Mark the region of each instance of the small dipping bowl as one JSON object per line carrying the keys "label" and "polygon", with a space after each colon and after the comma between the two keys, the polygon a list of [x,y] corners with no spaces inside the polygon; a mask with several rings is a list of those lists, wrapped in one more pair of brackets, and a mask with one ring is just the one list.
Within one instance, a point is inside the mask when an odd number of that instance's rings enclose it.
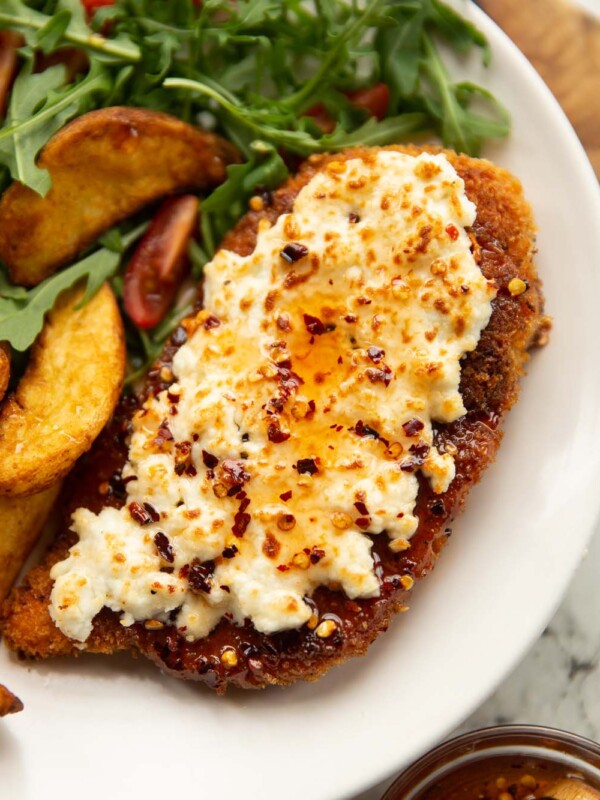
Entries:
{"label": "small dipping bowl", "polygon": [[473,731],[443,743],[423,756],[403,772],[385,794],[382,800],[535,800],[545,797],[544,792],[559,780],[568,778],[582,782],[593,789],[600,790],[600,745],[583,737],[567,732],[546,727],[525,725],[504,725]]}

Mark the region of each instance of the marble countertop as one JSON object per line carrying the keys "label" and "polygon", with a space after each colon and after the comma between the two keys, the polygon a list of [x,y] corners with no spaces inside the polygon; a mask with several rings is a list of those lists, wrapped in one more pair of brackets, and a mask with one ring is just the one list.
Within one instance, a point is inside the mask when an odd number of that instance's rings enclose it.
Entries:
{"label": "marble countertop", "polygon": [[[565,729],[600,741],[600,524],[597,524],[594,536],[584,557],[557,612],[541,636],[517,668],[505,680],[490,698],[449,737],[481,727],[515,722],[546,725]],[[380,800],[389,781],[359,796],[354,800]]]}

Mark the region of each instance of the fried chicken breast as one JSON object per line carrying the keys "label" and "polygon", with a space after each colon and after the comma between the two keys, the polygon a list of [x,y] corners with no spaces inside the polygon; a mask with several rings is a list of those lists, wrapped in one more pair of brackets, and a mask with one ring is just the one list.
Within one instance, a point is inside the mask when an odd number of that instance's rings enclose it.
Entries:
{"label": "fried chicken breast", "polygon": [[[418,415],[403,424],[404,446],[368,425],[372,408],[341,433],[351,448],[380,452],[413,476],[416,495],[414,506],[391,540],[388,521],[377,529],[372,497],[355,492],[351,524],[338,516],[332,527],[356,529],[352,542],[366,540],[372,572],[359,578],[376,581],[376,588],[341,588],[364,552],[333,580],[334,564],[289,613],[303,614],[303,623],[277,630],[265,601],[243,619],[220,611],[205,633],[189,636],[208,592],[221,593],[223,608],[231,609],[236,589],[215,579],[229,569],[230,545],[216,558],[191,560],[179,569],[176,561],[177,539],[153,532],[165,585],[157,583],[156,593],[180,590],[176,580],[189,581],[190,593],[169,612],[142,619],[126,618],[106,607],[95,614],[89,635],[84,631],[78,640],[62,633],[49,612],[54,583],[49,571],[66,560],[79,537],[68,527],[72,512],[88,514],[125,507],[141,527],[164,524],[152,504],[131,502],[137,476],[123,470],[129,451],[144,399],[178,395],[172,367],[180,349],[200,328],[219,331],[220,322],[209,310],[199,312],[177,330],[152,371],[143,398],[123,400],[114,419],[72,476],[65,497],[66,524],[41,565],[33,569],[4,605],[4,638],[8,646],[27,658],[137,650],[175,677],[202,681],[222,693],[230,683],[248,689],[315,679],[352,656],[363,655],[397,612],[405,611],[412,586],[432,569],[450,534],[450,523],[461,508],[470,489],[493,460],[502,437],[502,420],[517,398],[528,350],[546,335],[541,286],[533,264],[535,227],[518,179],[491,163],[435,148],[385,147],[385,153],[444,155],[464,183],[465,196],[475,205],[474,221],[466,227],[472,257],[492,290],[491,314],[474,348],[460,356],[460,393],[465,409],[449,423],[432,420],[428,443],[418,438]],[[321,174],[344,176],[346,165],[374,163],[379,148],[360,148],[332,156],[311,157],[277,192],[265,194],[222,242],[222,249],[244,257],[254,253],[259,235],[292,210],[300,192]],[[286,535],[295,524],[294,536],[305,535],[305,508],[297,498],[305,483],[318,485],[327,454],[316,441],[306,445],[306,457],[293,462],[294,488],[277,494],[295,512],[275,514],[279,530],[262,548],[281,574],[304,570],[294,585],[305,591],[310,570],[323,569],[338,534],[333,530],[321,550],[311,537],[309,546],[289,557]],[[252,487],[265,486],[256,475],[246,474],[243,452],[236,467],[205,450],[198,464],[171,432],[178,414],[176,401],[172,401],[173,418],[153,433],[152,443],[163,453],[174,449],[177,476],[202,474],[225,503],[235,502],[234,535],[243,555],[250,537]],[[304,313],[303,342],[321,347],[319,358],[324,364],[326,343],[347,336],[354,312],[340,321],[311,295],[311,276],[320,272],[318,262],[302,274],[296,262],[310,263],[310,240],[304,247],[301,230],[290,231],[282,251],[288,287],[301,286],[312,313]],[[272,452],[285,453],[294,435],[286,428],[288,395],[280,394],[285,383],[293,397],[328,381],[299,369],[300,349],[291,345],[272,375],[279,385],[279,404],[265,423]],[[364,386],[383,397],[401,367],[386,365],[384,349],[373,345],[358,354],[365,359]],[[432,235],[424,223],[414,244],[415,254],[425,253]],[[292,341],[285,313],[276,317],[282,342]],[[367,289],[355,299],[357,319],[371,302]],[[314,405],[303,409],[305,419],[325,412],[321,394]],[[74,632],[77,613],[63,601]],[[445,229],[450,241],[459,238],[459,231],[450,225]],[[268,295],[260,303],[276,308],[279,300]],[[360,224],[360,215],[349,210],[348,224]],[[436,307],[443,319],[445,303],[438,298]],[[352,346],[336,361],[352,358]],[[445,475],[447,486],[435,472],[436,464]],[[376,343],[378,321],[370,317]],[[436,340],[436,332],[425,331],[428,341]],[[193,609],[181,623],[186,603]],[[313,525],[318,536],[321,519]],[[402,539],[402,525],[410,532]]]}

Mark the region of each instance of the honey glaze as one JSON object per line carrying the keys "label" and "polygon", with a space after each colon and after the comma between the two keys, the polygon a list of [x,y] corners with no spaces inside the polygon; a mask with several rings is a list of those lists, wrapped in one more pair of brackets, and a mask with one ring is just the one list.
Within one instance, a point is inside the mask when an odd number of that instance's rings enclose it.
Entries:
{"label": "honey glaze", "polygon": [[[559,781],[568,778],[585,786],[585,775],[575,772],[564,764],[538,757],[501,756],[474,760],[455,769],[431,784],[424,792],[411,796],[411,800],[552,800],[553,795],[547,795]],[[391,794],[385,800],[404,800],[406,794],[402,793],[397,795]]]}

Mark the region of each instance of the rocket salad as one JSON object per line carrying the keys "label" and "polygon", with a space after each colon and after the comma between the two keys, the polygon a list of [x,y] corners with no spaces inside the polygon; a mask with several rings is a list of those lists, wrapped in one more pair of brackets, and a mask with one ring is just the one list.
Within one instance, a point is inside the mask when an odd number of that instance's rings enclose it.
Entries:
{"label": "rocket salad", "polygon": [[[0,192],[15,179],[43,196],[52,188],[49,174],[35,163],[46,142],[71,119],[93,109],[117,105],[137,106],[162,111],[218,132],[236,145],[244,161],[228,168],[228,180],[201,200],[200,223],[187,200],[185,229],[197,234],[169,251],[178,255],[168,271],[169,280],[182,274],[180,259],[185,249],[196,280],[225,233],[246,210],[251,196],[279,185],[302,158],[314,153],[342,150],[357,145],[383,145],[411,140],[422,134],[436,134],[446,147],[477,156],[486,138],[507,136],[510,118],[501,104],[483,86],[452,80],[444,60],[444,47],[461,54],[478,47],[486,64],[491,56],[485,38],[475,27],[440,0],[238,0],[82,0],[3,0],[0,9],[0,113],[6,109],[0,132]],[[90,291],[108,278],[122,301],[127,329],[130,379],[143,375],[183,316],[190,311],[190,302],[174,300],[172,280],[167,291],[174,303],[163,302],[149,315],[142,288],[149,282],[160,293],[160,274],[136,273],[136,265],[143,261],[135,247],[162,252],[156,238],[174,218],[181,235],[181,215],[162,208],[148,230],[150,212],[107,233],[78,261],[30,290],[12,285],[0,268],[0,338],[22,352],[32,344],[59,292],[85,277]]]}

